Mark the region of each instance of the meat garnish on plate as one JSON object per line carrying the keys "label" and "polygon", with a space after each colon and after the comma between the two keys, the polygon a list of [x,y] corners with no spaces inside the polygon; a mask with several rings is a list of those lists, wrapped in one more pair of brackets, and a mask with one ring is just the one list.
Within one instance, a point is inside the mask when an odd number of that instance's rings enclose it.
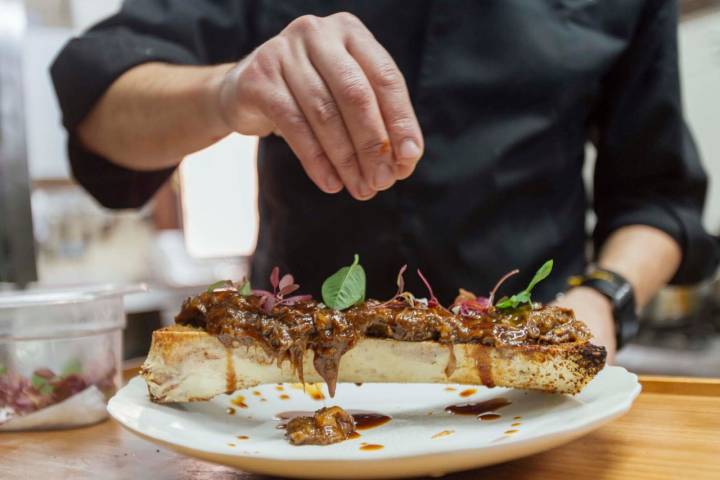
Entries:
{"label": "meat garnish on plate", "polygon": [[355,431],[355,422],[352,416],[340,407],[334,406],[318,409],[313,415],[293,417],[285,426],[286,432],[286,437],[292,445],[326,445],[340,442],[349,438]]}
{"label": "meat garnish on plate", "polygon": [[590,332],[571,310],[532,302],[531,289],[551,272],[552,262],[546,262],[523,292],[495,301],[495,291],[512,272],[501,279],[487,298],[462,290],[450,308],[443,307],[434,296],[429,285],[418,269],[418,273],[428,288],[430,299],[419,299],[404,290],[403,268],[398,276],[398,293],[388,301],[364,300],[365,275],[356,258],[355,264],[341,269],[323,284],[323,303],[307,295],[291,295],[299,288],[290,274],[280,277],[276,268],[271,275],[272,292],[251,289],[249,283],[220,282],[204,292],[185,301],[174,325],[154,332],[150,352],[142,370],[152,399],[158,402],[207,400],[217,395],[264,383],[326,381],[330,395],[334,395],[337,382],[457,383],[529,389],[576,394],[605,366],[605,348],[590,343]]}

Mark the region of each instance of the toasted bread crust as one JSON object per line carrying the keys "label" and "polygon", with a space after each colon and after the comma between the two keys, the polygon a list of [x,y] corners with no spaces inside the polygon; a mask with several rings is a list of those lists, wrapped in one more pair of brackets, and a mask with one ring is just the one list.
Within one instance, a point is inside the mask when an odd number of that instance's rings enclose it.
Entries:
{"label": "toasted bread crust", "polygon": [[[435,342],[412,342],[387,339],[364,338],[341,358],[339,382],[457,383],[529,389],[571,394],[578,393],[604,366],[606,353],[604,348],[585,342],[563,344],[489,347],[478,344],[457,344],[452,347]],[[140,373],[146,380],[151,398],[159,403],[207,400],[217,395],[265,383],[298,382],[298,377],[288,362],[279,365],[258,345],[227,348],[215,337],[202,330],[175,325],[154,331],[150,351]],[[322,382],[313,366],[312,352],[306,352],[303,362],[305,381]],[[453,353],[455,369],[447,369]]]}

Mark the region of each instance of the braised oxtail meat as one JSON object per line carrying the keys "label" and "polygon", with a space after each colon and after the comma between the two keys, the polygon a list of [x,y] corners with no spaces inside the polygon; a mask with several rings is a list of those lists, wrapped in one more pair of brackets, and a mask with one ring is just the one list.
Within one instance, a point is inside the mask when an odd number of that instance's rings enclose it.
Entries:
{"label": "braised oxtail meat", "polygon": [[442,344],[477,343],[489,346],[518,345],[551,345],[589,340],[590,334],[585,325],[575,319],[572,310],[551,306],[526,306],[510,310],[488,309],[483,311],[473,310],[455,313],[439,305],[417,300],[404,301],[397,298],[385,303],[370,299],[343,311],[331,309],[309,298],[291,305],[278,304],[268,311],[262,304],[263,298],[258,295],[243,295],[233,289],[203,293],[186,300],[180,313],[176,318],[176,323],[200,328],[215,336],[229,348],[257,343],[280,364],[288,360],[303,382],[302,359],[307,350],[314,352],[314,365],[319,374],[328,384],[329,393],[333,397],[341,357],[363,337],[385,338],[411,342],[436,341]]}
{"label": "braised oxtail meat", "polygon": [[332,407],[322,408],[316,411],[313,416],[301,416],[293,418],[287,423],[286,430],[286,437],[291,444],[296,445],[326,445],[340,442],[349,438],[351,434],[355,432],[355,423],[353,417],[344,410],[336,405]]}

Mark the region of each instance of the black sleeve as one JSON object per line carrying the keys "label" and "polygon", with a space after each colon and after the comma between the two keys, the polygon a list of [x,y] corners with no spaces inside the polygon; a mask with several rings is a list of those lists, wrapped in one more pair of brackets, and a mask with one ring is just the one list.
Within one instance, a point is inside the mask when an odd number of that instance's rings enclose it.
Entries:
{"label": "black sleeve", "polygon": [[115,79],[134,66],[151,61],[190,65],[215,64],[237,60],[252,49],[252,0],[232,0],[219,1],[204,0],[126,0],[118,13],[98,24],[82,35],[69,41],[62,50],[51,67],[51,74],[63,116],[63,123],[69,133],[68,150],[73,175],[100,203],[109,208],[135,208],[143,205],[167,179],[174,169],[141,172],[123,168],[83,148],[74,133],[76,127]]}
{"label": "black sleeve", "polygon": [[682,262],[672,281],[677,284],[694,283],[711,275],[717,267],[720,254],[719,241],[704,230],[701,219],[707,186],[707,179],[692,138],[683,120],[678,70],[677,33],[677,6],[674,0],[649,1],[631,44],[605,80],[598,120],[597,160],[594,187],[595,210],[598,218],[595,234],[596,251],[613,231],[623,226],[634,224],[649,225],[665,231],[680,244],[683,254]]}

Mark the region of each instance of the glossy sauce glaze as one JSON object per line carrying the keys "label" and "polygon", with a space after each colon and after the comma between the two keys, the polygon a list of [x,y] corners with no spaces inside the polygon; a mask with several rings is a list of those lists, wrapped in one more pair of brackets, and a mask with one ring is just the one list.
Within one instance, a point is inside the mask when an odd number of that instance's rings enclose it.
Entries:
{"label": "glossy sauce glaze", "polygon": [[478,419],[482,421],[493,421],[498,419],[501,418],[501,414],[491,413],[485,413],[487,414],[482,414],[478,416]]}
{"label": "glossy sauce glaze", "polygon": [[[571,310],[553,306],[543,306],[536,308],[521,308],[509,311],[492,309],[461,314],[455,314],[442,306],[415,301],[410,297],[397,297],[387,302],[368,300],[343,311],[330,309],[311,299],[288,304],[278,304],[268,311],[263,308],[265,298],[261,295],[243,295],[237,290],[207,291],[186,300],[175,323],[201,328],[218,339],[228,349],[227,392],[235,391],[236,381],[231,349],[243,346],[258,345],[279,363],[288,361],[303,382],[303,359],[306,351],[312,351],[314,368],[327,384],[330,397],[334,396],[340,359],[349,350],[363,337],[386,338],[409,342],[433,341],[446,345],[469,343],[486,346],[509,345],[546,345],[588,340],[590,335],[585,325],[575,319]],[[479,378],[485,386],[493,386],[488,349],[479,348],[475,358]],[[454,351],[449,356],[446,373],[451,374],[454,369]]]}
{"label": "glossy sauce glaze", "polygon": [[500,408],[510,405],[511,403],[508,399],[501,397],[500,397],[478,402],[451,405],[446,407],[444,411],[457,415],[480,415],[493,412]]}

